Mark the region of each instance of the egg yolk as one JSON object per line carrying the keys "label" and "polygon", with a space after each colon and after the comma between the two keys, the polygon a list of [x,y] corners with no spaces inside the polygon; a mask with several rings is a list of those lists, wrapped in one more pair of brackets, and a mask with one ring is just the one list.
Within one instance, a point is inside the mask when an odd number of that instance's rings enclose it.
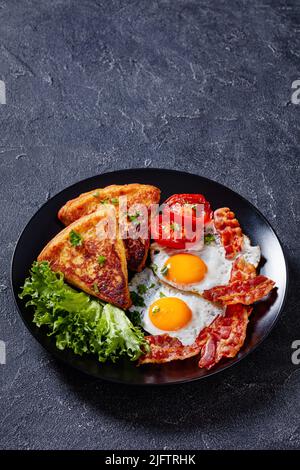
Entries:
{"label": "egg yolk", "polygon": [[150,319],[153,324],[158,328],[165,331],[174,331],[178,330],[182,328],[190,321],[192,317],[192,313],[190,309],[186,303],[182,300],[178,298],[174,297],[164,297],[157,300],[150,306],[149,313]]}
{"label": "egg yolk", "polygon": [[166,262],[164,266],[166,272],[165,276],[168,280],[178,284],[191,284],[196,283],[202,281],[205,276],[207,271],[207,267],[203,260],[197,256],[190,254],[186,253],[182,253],[171,256]]}

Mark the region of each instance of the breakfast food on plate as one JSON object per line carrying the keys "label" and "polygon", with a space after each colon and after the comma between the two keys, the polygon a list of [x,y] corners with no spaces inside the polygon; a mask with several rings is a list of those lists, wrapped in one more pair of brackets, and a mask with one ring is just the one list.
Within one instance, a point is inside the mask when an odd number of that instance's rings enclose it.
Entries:
{"label": "breakfast food on plate", "polygon": [[[227,259],[225,249],[216,236],[214,239],[210,238],[209,243],[205,243],[201,250],[197,251],[184,251],[168,248],[161,246],[156,243],[151,245],[151,257],[152,263],[155,267],[157,276],[164,282],[169,284],[182,290],[193,292],[202,295],[205,290],[210,289],[216,286],[225,285],[229,283],[233,260]],[[251,246],[248,238],[244,236],[243,248],[240,253],[242,257],[256,267],[260,259],[260,248]]]}
{"label": "breakfast food on plate", "polygon": [[[249,238],[244,236],[233,212],[226,208],[222,208],[215,211],[212,221],[207,217],[204,229],[206,234],[203,247],[194,252],[183,247],[174,250],[174,231],[168,231],[169,239],[160,240],[162,234],[160,230],[156,243],[151,246],[152,268],[157,279],[156,282],[142,284],[139,290],[144,292],[144,296],[133,294],[133,305],[138,304],[143,328],[152,335],[146,337],[151,350],[139,359],[139,364],[169,362],[176,359],[183,359],[200,354],[199,367],[211,368],[224,357],[234,357],[244,343],[249,316],[252,310],[251,304],[267,295],[273,288],[275,283],[264,276],[257,276],[256,269],[260,260],[260,247],[252,247]],[[166,285],[172,285],[173,292],[166,294],[170,297],[183,298],[187,301],[188,292],[192,292],[214,304],[224,308],[222,312],[213,316],[213,320],[205,323],[205,312],[210,308],[203,305],[200,313],[197,317],[198,326],[202,323],[196,334],[188,334],[195,314],[190,314],[190,323],[179,325],[175,331],[169,332],[162,328],[160,334],[155,334],[152,324],[158,323],[156,315],[167,316],[178,316],[177,307],[170,302],[168,308],[164,305],[160,307],[159,300],[153,303],[148,291],[155,286],[158,281],[162,289],[169,291]],[[130,283],[130,291],[138,281],[140,275],[136,275]],[[215,213],[218,222],[216,227],[214,220]],[[194,312],[197,308],[194,303]]]}
{"label": "breakfast food on plate", "polygon": [[140,323],[144,330],[153,335],[158,335],[167,333],[172,337],[176,337],[185,345],[189,345],[193,343],[201,330],[208,325],[219,315],[223,315],[226,309],[222,306],[208,301],[196,295],[187,292],[181,291],[164,284],[155,276],[150,268],[145,268],[142,273],[137,273],[132,279],[129,284],[129,289],[132,297],[133,305],[129,311],[138,313],[140,317]]}
{"label": "breakfast food on plate", "polygon": [[222,208],[218,209],[214,212],[214,224],[215,228],[218,233],[225,250],[227,259],[233,259],[242,249],[244,241],[242,231],[240,225],[233,212],[227,207]]}
{"label": "breakfast food on plate", "polygon": [[[96,189],[80,195],[76,198],[69,201],[59,210],[58,217],[66,226],[83,216],[91,213],[95,211],[100,207],[108,203],[115,205],[117,210],[118,207],[119,196],[127,196],[128,211],[135,204],[143,204],[148,207],[159,202],[160,196],[160,190],[154,186],[141,184],[128,184],[126,185],[111,185],[104,188]],[[141,238],[134,239],[130,238],[124,239],[129,270],[140,271],[144,267],[149,249],[150,238],[148,233],[147,238]]]}
{"label": "breakfast food on plate", "polygon": [[176,338],[174,338],[167,334],[155,336],[145,336],[150,346],[150,351],[140,357],[139,364],[154,363],[164,363],[176,360],[182,360],[193,356],[200,355],[199,367],[209,369],[218,363],[221,359],[234,357],[239,351],[245,341],[248,318],[251,312],[252,308],[240,304],[232,306],[228,306],[225,311],[225,314],[217,317],[210,326],[204,328],[194,342],[190,345],[184,345]]}
{"label": "breakfast food on plate", "polygon": [[[209,369],[219,362],[223,358],[235,357],[245,341],[248,318],[253,308],[237,302],[235,305],[227,305],[223,303],[224,313],[216,317],[210,325],[201,330],[198,330],[198,335],[192,344],[185,345],[181,342],[180,344],[170,340],[170,335],[145,337],[151,349],[139,359],[140,364],[149,363],[160,363],[169,362],[176,359],[185,359],[188,353],[188,357],[200,354],[199,367]],[[247,262],[240,256],[233,265],[230,280],[236,281],[237,278],[247,280],[256,278],[256,271],[254,266]]]}
{"label": "breakfast food on plate", "polygon": [[96,235],[97,224],[103,220],[114,216],[111,212],[104,208],[74,222],[53,238],[42,251],[38,257],[38,261],[48,261],[53,271],[63,273],[66,281],[100,299],[126,309],[131,305],[128,287],[128,277],[124,244],[120,238],[112,239],[107,238],[101,239]]}
{"label": "breakfast food on plate", "polygon": [[[212,211],[209,202],[200,194],[176,194],[168,198],[164,203],[164,209],[157,215],[153,230],[152,228],[153,239],[161,245],[169,248],[182,249],[186,248],[188,243],[195,243],[195,233],[191,233],[183,223],[182,225],[182,217],[184,216],[188,217],[191,222],[191,231],[195,228],[196,224],[209,226],[212,221]],[[165,222],[163,215],[167,214],[169,218],[169,223]],[[201,204],[204,210],[197,214],[197,208],[199,209]],[[203,211],[203,220],[201,216]]]}
{"label": "breakfast food on plate", "polygon": [[241,303],[245,305],[250,305],[267,295],[273,288],[275,284],[272,280],[264,276],[260,275],[254,278],[243,281],[236,281],[223,286],[218,286],[203,292],[203,297],[213,302],[221,302],[227,305],[236,304]]}
{"label": "breakfast food on plate", "polygon": [[[127,196],[129,222],[141,224],[140,214],[129,215],[135,203],[146,205],[146,214],[150,212],[151,205],[159,202],[160,190],[154,186],[138,184],[110,186],[83,194],[65,204],[58,213],[59,219],[67,226],[45,247],[32,267],[31,276],[25,282],[21,296],[32,297],[27,303],[35,308],[34,321],[38,326],[47,325],[51,334],[55,335],[57,347],[63,349],[67,347],[79,354],[91,352],[97,354],[100,362],[126,356],[140,365],[154,363],[161,364],[198,355],[198,367],[210,369],[223,359],[235,357],[244,343],[252,304],[268,295],[276,283],[256,271],[262,255],[259,246],[252,246],[250,239],[244,234],[234,213],[227,207],[218,208],[213,212],[208,201],[200,194],[176,194],[168,198],[154,217],[154,225],[151,229],[152,241],[150,245],[150,227],[146,237],[123,239],[119,230],[114,238],[98,238],[97,225],[105,219],[113,221],[117,225],[120,220],[119,197]],[[197,230],[204,231],[203,243],[198,243]],[[66,283],[70,283],[86,293],[75,291]],[[128,271],[137,271],[128,283]],[[149,264],[145,267],[149,246],[150,250]],[[197,211],[201,203],[202,212]]]}
{"label": "breakfast food on plate", "polygon": [[33,263],[29,276],[26,280],[19,298],[31,298],[25,305],[34,308],[33,322],[39,327],[46,326],[50,335],[55,337],[57,348],[61,350],[68,348],[80,355],[89,353],[96,354],[99,361],[104,362],[108,359],[113,362],[124,356],[134,361],[149,349],[141,329],[133,326],[124,311],[110,304],[105,304],[98,299],[83,292],[78,292],[67,284],[62,273],[54,272],[46,261],[37,262]]}
{"label": "breakfast food on plate", "polygon": [[142,203],[148,206],[154,203],[158,203],[160,198],[160,189],[152,185],[138,184],[128,184],[124,185],[111,185],[104,188],[100,188],[81,194],[76,198],[68,201],[58,212],[58,217],[66,226],[83,216],[91,213],[97,210],[99,206],[110,202],[115,205],[119,204],[115,199],[121,196],[126,196],[129,207],[137,203]]}

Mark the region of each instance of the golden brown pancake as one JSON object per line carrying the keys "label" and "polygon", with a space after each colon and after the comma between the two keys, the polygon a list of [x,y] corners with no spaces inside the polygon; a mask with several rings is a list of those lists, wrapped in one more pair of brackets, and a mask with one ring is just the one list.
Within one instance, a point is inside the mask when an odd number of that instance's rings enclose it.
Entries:
{"label": "golden brown pancake", "polygon": [[[98,189],[82,194],[76,198],[69,201],[59,210],[58,215],[59,219],[66,225],[68,225],[81,217],[92,213],[107,203],[114,204],[117,208],[118,204],[118,199],[121,195],[127,197],[128,210],[134,204],[145,204],[148,208],[153,204],[158,203],[160,198],[160,190],[154,186],[150,185],[136,184],[129,184],[127,185],[113,185]],[[128,268],[133,271],[141,271],[145,264],[149,247],[150,241],[149,236],[145,239],[143,238],[133,239],[129,238],[124,240],[125,245]]]}
{"label": "golden brown pancake", "polygon": [[102,209],[85,216],[72,223],[52,239],[43,250],[38,257],[39,262],[45,260],[49,262],[52,270],[62,272],[66,280],[78,288],[104,301],[125,309],[131,305],[128,283],[128,277],[125,246],[117,233],[116,239],[107,238],[103,239],[99,238],[96,232],[98,223],[111,217],[116,216],[102,206]]}

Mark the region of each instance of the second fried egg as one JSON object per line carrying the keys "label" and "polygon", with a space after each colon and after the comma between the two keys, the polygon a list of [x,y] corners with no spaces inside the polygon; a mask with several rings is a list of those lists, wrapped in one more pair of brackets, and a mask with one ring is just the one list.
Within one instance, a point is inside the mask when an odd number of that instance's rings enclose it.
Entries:
{"label": "second fried egg", "polygon": [[208,301],[196,295],[186,292],[181,292],[167,285],[161,283],[149,268],[145,268],[141,273],[137,273],[132,279],[129,286],[134,305],[130,309],[131,312],[138,312],[141,320],[141,325],[146,332],[152,335],[160,335],[166,333],[170,336],[178,338],[183,345],[191,345],[197,337],[202,329],[209,325],[218,315],[224,314],[225,308]]}

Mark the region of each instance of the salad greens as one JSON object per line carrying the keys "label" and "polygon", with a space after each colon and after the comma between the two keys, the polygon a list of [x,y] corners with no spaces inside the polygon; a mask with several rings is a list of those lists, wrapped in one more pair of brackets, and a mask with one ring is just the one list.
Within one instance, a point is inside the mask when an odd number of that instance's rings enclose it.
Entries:
{"label": "salad greens", "polygon": [[95,299],[83,292],[78,292],[64,282],[63,273],[56,273],[51,270],[48,262],[34,262],[30,273],[30,277],[26,279],[19,298],[30,297],[25,306],[33,306],[35,311],[33,321],[39,327],[46,325],[49,330],[49,335],[54,335],[56,339],[56,345],[58,349],[70,348],[77,354],[92,353],[96,354],[100,362],[104,362],[109,359],[114,362],[122,356],[128,356],[132,362],[148,350],[148,345],[140,328],[134,326],[124,312],[118,308]]}

